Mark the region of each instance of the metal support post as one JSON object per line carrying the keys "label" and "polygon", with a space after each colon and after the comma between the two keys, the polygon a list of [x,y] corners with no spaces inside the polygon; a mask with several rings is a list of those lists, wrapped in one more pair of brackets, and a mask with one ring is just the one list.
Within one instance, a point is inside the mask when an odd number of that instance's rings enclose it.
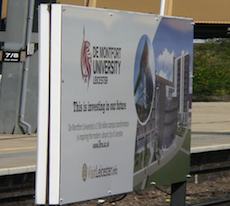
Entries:
{"label": "metal support post", "polygon": [[[23,63],[3,63],[2,71],[2,75],[0,95],[0,133],[14,133],[17,128],[20,133],[20,130],[18,127],[18,120],[20,100],[20,96],[22,83]],[[6,30],[5,35],[4,50],[13,51],[18,51],[25,48],[26,44],[26,34],[28,11],[28,6],[29,0],[18,1],[12,0],[8,0],[7,13],[7,19]]]}
{"label": "metal support post", "polygon": [[166,15],[165,14],[166,0],[161,0],[160,9],[160,15],[162,16]]}
{"label": "metal support post", "polygon": [[2,0],[0,0],[0,20],[2,17]]}
{"label": "metal support post", "polygon": [[185,206],[186,204],[186,181],[182,182],[180,182],[172,184],[171,187],[171,202],[170,206]]}

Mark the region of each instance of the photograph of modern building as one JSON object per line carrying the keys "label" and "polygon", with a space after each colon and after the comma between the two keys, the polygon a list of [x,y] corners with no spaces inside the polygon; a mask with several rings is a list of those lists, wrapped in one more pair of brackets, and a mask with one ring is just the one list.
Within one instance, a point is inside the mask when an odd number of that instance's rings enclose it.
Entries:
{"label": "photograph of modern building", "polygon": [[137,115],[139,120],[141,124],[144,124],[148,119],[150,115],[152,107],[153,102],[154,88],[153,77],[152,72],[154,64],[151,64],[152,48],[149,38],[145,35],[143,35],[140,40],[139,43],[136,56],[135,68],[134,79],[134,89],[135,103]]}
{"label": "photograph of modern building", "polygon": [[[177,21],[172,21],[168,18],[164,18],[161,22],[152,41],[152,46],[154,55],[153,57],[155,68],[155,78],[153,104],[148,121],[143,124],[139,121],[137,121],[136,143],[135,154],[134,179],[135,185],[139,186],[143,189],[154,180],[155,173],[165,167],[172,159],[176,157],[185,141],[189,142],[190,134],[191,111],[192,79],[192,68],[193,50],[191,42],[192,37],[191,25],[178,19]],[[190,152],[183,150],[182,158],[187,158]],[[168,181],[163,180],[164,183]]]}
{"label": "photograph of modern building", "polygon": [[174,91],[173,96],[175,97],[179,97],[179,123],[182,124],[187,125],[187,119],[188,119],[187,115],[189,111],[190,104],[190,98],[191,94],[189,94],[189,84],[190,80],[189,73],[189,68],[190,58],[188,53],[182,52],[181,56],[180,56],[175,59],[174,76]]}
{"label": "photograph of modern building", "polygon": [[[134,172],[137,174],[144,173],[148,170],[148,174],[146,180],[148,175],[151,175],[151,170],[148,169],[153,167],[152,174],[153,174],[155,168],[161,165],[162,161],[172,156],[173,153],[178,146],[177,143],[176,138],[182,141],[185,137],[189,128],[188,126],[190,115],[189,116],[190,109],[189,107],[191,99],[190,88],[190,54],[182,51],[180,55],[172,57],[173,62],[171,70],[172,70],[172,78],[167,78],[157,74],[156,79],[154,101],[150,116],[146,124],[141,124],[138,122],[136,139],[135,162]],[[146,186],[146,181],[142,182],[142,188]]]}

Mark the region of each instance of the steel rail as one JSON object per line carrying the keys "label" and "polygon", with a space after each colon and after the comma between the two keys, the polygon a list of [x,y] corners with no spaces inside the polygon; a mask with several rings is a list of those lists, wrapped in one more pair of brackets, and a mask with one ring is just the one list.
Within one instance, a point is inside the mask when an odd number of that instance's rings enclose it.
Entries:
{"label": "steel rail", "polygon": [[11,196],[0,198],[0,205],[3,206],[5,205],[3,204],[9,205],[9,203],[15,203],[19,202],[32,201],[34,200],[34,193],[30,194],[26,194]]}
{"label": "steel rail", "polygon": [[217,206],[222,205],[224,206],[225,205],[226,206],[226,203],[229,203],[230,205],[230,197],[228,198],[226,198],[221,200],[217,200],[209,201],[201,203],[189,205],[187,206],[216,206],[219,205]]}

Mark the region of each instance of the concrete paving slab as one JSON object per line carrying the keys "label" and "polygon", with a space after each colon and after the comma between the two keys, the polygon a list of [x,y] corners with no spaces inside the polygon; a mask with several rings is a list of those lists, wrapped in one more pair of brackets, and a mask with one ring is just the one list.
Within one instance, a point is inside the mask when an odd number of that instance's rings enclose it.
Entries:
{"label": "concrete paving slab", "polygon": [[192,110],[192,131],[195,132],[218,132],[222,133],[226,132],[230,132],[230,102],[210,102],[206,103],[200,102],[202,103],[193,103]]}

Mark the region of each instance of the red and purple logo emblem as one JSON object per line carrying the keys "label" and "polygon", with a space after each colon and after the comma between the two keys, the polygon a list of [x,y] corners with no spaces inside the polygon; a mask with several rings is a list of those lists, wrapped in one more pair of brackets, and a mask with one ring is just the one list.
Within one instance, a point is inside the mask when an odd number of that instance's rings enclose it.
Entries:
{"label": "red and purple logo emblem", "polygon": [[83,40],[81,50],[81,69],[82,77],[85,83],[87,83],[89,87],[89,82],[91,77],[91,73],[92,65],[91,67],[92,61],[92,59],[90,51],[90,42],[85,39],[85,28],[83,28]]}

